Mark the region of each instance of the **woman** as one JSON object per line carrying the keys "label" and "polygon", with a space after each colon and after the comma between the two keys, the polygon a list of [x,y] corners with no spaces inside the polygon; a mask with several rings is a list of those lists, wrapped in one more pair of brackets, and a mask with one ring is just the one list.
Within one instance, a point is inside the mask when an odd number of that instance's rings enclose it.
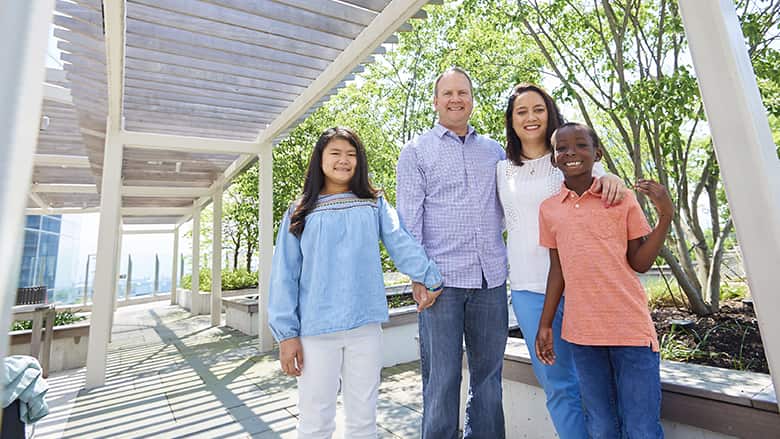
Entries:
{"label": "woman", "polygon": [[[553,326],[556,362],[552,367],[541,364],[533,348],[537,330],[543,307],[549,266],[549,250],[539,245],[539,207],[544,200],[558,193],[563,181],[563,173],[553,165],[551,135],[564,122],[558,108],[550,95],[540,87],[532,84],[519,84],[513,90],[508,100],[505,116],[507,142],[506,151],[507,158],[497,164],[497,186],[506,221],[509,270],[512,306],[528,347],[535,375],[545,391],[547,398],[547,407],[556,430],[562,439],[587,437],[578,382],[571,355],[569,343],[560,339],[563,301],[557,310]],[[599,178],[602,198],[607,206],[622,198],[621,190],[626,187],[619,178],[605,173],[603,166],[599,162],[592,173]]]}

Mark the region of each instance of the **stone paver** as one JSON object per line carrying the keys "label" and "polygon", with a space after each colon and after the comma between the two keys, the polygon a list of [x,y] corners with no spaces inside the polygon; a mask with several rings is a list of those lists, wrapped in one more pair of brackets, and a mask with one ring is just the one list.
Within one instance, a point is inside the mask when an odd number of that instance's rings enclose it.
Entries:
{"label": "stone paver", "polygon": [[[81,369],[52,374],[48,381],[51,389],[47,395],[51,413],[36,426],[36,438],[47,439],[72,438],[295,438],[297,418],[295,381],[279,371],[277,353],[259,354],[255,338],[226,327],[210,327],[210,316],[191,316],[187,311],[163,302],[119,308],[116,314],[108,356],[106,386],[88,391],[83,389],[85,370]],[[418,438],[421,413],[421,392],[417,362],[384,369],[378,411],[379,438]],[[343,408],[339,401],[336,438],[343,437]]]}

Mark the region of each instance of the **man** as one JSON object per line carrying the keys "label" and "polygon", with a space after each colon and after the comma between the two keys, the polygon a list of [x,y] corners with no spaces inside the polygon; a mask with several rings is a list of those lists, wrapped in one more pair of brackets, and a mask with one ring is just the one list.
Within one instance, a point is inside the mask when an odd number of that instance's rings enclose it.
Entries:
{"label": "man", "polygon": [[501,382],[503,358],[507,338],[508,316],[506,282],[507,268],[506,251],[502,237],[503,214],[496,193],[496,164],[506,156],[497,142],[476,133],[469,121],[473,106],[472,84],[467,72],[453,66],[439,76],[434,86],[434,106],[439,122],[431,129],[406,145],[400,155],[397,168],[397,204],[399,213],[406,227],[420,241],[443,275],[444,291],[438,295],[428,292],[423,285],[414,284],[414,295],[419,305],[419,327],[424,406],[422,432],[423,439],[449,439],[458,437],[462,351],[465,340],[470,379],[463,438],[482,438],[499,439],[505,437]]}

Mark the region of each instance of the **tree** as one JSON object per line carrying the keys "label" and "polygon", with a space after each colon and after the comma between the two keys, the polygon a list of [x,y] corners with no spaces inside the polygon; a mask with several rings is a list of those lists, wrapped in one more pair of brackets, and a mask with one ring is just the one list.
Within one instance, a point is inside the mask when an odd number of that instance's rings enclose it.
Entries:
{"label": "tree", "polygon": [[[720,270],[724,247],[733,227],[720,180],[719,171],[711,140],[703,126],[704,112],[692,68],[687,59],[685,35],[675,1],[667,0],[644,1],[638,0],[608,1],[561,0],[541,1],[518,1],[514,10],[504,9],[536,44],[550,70],[547,74],[557,79],[561,85],[553,93],[561,100],[575,105],[586,122],[606,133],[608,152],[605,156],[609,169],[629,181],[642,178],[655,178],[668,187],[674,196],[676,209],[669,245],[662,249],[661,256],[671,268],[693,311],[702,316],[719,310]],[[778,53],[769,46],[777,34],[778,9],[775,1],[763,2],[763,10],[754,2],[740,1],[742,24],[748,24],[748,46],[754,61],[759,60],[757,73],[775,97],[778,81],[775,60]],[[648,216],[653,214],[644,197],[639,200]],[[706,205],[709,214],[705,219],[700,217],[701,205]],[[704,233],[708,222],[712,233]]]}

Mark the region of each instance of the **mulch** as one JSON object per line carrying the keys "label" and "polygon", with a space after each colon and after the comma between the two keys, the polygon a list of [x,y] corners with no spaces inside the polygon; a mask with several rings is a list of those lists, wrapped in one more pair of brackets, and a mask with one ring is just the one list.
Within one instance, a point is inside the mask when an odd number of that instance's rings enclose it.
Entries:
{"label": "mulch", "polygon": [[[767,360],[764,351],[756,316],[751,305],[736,301],[722,302],[720,312],[709,316],[699,317],[686,310],[673,307],[658,307],[651,312],[663,351],[677,351],[684,358],[671,358],[680,361],[724,368],[769,373]],[[691,321],[690,326],[682,327],[680,321]],[[671,348],[672,343],[676,349]]]}

